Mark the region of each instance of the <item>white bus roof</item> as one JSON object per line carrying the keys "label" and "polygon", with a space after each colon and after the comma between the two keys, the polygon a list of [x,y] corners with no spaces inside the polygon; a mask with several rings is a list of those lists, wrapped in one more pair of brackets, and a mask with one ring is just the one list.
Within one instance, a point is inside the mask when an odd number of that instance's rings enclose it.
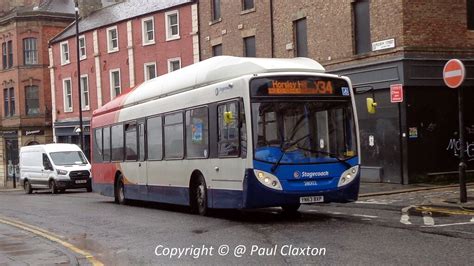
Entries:
{"label": "white bus roof", "polygon": [[[255,58],[224,56],[216,56],[181,69],[153,79],[146,82],[140,85],[132,91],[123,104],[125,105],[143,101],[151,98],[162,97],[205,85],[219,82],[247,75],[264,73],[283,72],[297,72],[324,73],[325,69],[320,63],[308,58],[291,58],[286,59],[266,58]],[[102,110],[110,109],[106,107]]]}

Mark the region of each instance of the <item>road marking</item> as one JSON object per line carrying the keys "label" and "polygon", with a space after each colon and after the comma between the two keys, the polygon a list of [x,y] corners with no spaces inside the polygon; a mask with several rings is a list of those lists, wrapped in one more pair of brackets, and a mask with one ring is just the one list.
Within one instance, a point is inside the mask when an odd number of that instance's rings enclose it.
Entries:
{"label": "road marking", "polygon": [[430,225],[420,226],[423,227],[445,227],[450,226],[463,225],[474,224],[474,221],[469,221],[471,222],[454,223],[450,224],[442,224],[434,225]]}
{"label": "road marking", "polygon": [[433,214],[431,212],[423,211],[422,214],[424,224],[429,226],[433,226],[435,224],[434,220],[431,215]]}
{"label": "road marking", "polygon": [[52,233],[49,232],[43,229],[39,230],[37,227],[21,222],[14,221],[0,216],[0,223],[6,224],[30,232],[57,243],[69,249],[74,252],[83,256],[94,266],[100,266],[105,265],[96,259],[94,257],[92,254],[73,245],[65,241],[60,239]]}
{"label": "road marking", "polygon": [[359,217],[367,218],[371,218],[374,219],[379,217],[377,216],[368,215],[358,214],[352,214],[352,216]]}
{"label": "road marking", "polygon": [[400,223],[407,225],[411,225],[412,224],[409,220],[410,218],[408,214],[408,210],[414,207],[417,207],[413,205],[406,207],[401,210],[402,212],[401,218],[400,219]]}

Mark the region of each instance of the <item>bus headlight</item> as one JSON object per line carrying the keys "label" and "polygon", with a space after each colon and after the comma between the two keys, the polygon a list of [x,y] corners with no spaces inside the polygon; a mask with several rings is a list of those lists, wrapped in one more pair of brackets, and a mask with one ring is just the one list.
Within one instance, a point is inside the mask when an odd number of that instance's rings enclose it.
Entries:
{"label": "bus headlight", "polygon": [[261,183],[267,187],[278,190],[282,190],[282,186],[277,177],[269,173],[262,171],[258,170],[254,170],[254,173],[257,178],[259,181]]}
{"label": "bus headlight", "polygon": [[345,185],[353,181],[357,175],[359,171],[359,165],[352,167],[343,172],[339,180],[338,187],[344,186]]}

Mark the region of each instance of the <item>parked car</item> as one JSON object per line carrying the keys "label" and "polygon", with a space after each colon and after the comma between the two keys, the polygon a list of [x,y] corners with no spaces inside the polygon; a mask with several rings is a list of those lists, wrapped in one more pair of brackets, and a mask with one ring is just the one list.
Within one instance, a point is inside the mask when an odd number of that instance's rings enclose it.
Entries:
{"label": "parked car", "polygon": [[21,147],[20,152],[20,182],[23,186],[26,193],[31,194],[33,190],[42,189],[50,189],[53,194],[63,192],[67,189],[86,188],[88,192],[92,192],[91,173],[91,166],[80,148],[74,144],[46,144],[44,145],[37,145]]}

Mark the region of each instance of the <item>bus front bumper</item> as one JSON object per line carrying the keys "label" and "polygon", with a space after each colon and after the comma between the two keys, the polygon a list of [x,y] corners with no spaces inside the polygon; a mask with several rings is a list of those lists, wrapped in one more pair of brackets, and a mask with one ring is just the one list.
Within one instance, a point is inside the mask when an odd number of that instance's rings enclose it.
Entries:
{"label": "bus front bumper", "polygon": [[324,200],[320,203],[327,203],[334,202],[343,203],[356,201],[358,198],[360,179],[360,174],[351,182],[347,185],[329,190],[297,191],[286,191],[271,189],[266,187],[259,182],[253,173],[253,171],[247,171],[247,173],[244,184],[243,199],[243,204],[244,208],[254,208],[271,207],[287,205],[293,205],[300,204],[300,199],[303,197],[316,196],[322,196]]}

